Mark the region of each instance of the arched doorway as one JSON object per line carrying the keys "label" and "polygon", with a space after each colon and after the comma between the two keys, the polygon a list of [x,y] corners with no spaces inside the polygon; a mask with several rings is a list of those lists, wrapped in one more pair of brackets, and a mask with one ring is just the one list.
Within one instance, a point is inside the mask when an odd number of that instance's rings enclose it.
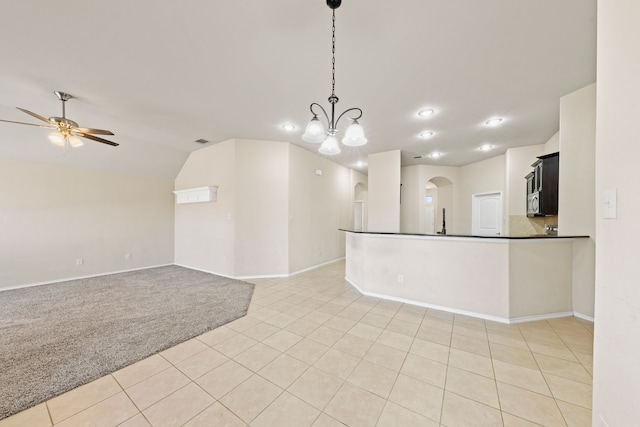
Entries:
{"label": "arched doorway", "polygon": [[453,223],[453,207],[454,203],[453,182],[445,177],[438,176],[432,178],[426,183],[424,191],[424,204],[425,208],[423,218],[423,229],[425,234],[432,234],[441,233]]}

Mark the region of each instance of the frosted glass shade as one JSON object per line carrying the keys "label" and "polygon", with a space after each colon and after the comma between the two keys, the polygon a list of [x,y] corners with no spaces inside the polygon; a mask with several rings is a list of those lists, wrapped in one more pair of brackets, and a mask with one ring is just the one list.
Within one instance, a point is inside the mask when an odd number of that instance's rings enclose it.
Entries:
{"label": "frosted glass shade", "polygon": [[319,150],[320,153],[326,155],[335,155],[340,153],[341,151],[338,145],[337,139],[333,136],[329,136],[322,144]]}
{"label": "frosted glass shade", "polygon": [[364,131],[361,125],[355,120],[346,130],[344,138],[341,140],[344,145],[355,147],[365,145],[368,141],[364,136]]}
{"label": "frosted glass shade", "polygon": [[302,135],[302,139],[307,142],[312,143],[322,143],[327,137],[326,131],[322,123],[316,114],[312,119],[307,125],[305,129],[305,133]]}
{"label": "frosted glass shade", "polygon": [[72,147],[79,147],[84,145],[83,141],[78,138],[79,137],[74,136],[70,136],[69,138],[69,142]]}
{"label": "frosted glass shade", "polygon": [[49,140],[54,144],[58,146],[63,146],[65,141],[65,136],[61,133],[57,131],[54,131],[48,135]]}

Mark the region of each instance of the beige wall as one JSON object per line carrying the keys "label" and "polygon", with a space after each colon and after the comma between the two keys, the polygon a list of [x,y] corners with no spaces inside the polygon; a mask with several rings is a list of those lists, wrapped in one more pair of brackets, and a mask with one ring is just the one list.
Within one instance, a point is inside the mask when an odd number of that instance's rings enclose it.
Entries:
{"label": "beige wall", "polygon": [[424,167],[420,165],[401,167],[402,197],[400,211],[401,216],[400,221],[400,232],[405,233],[424,233],[424,227],[421,220],[424,215],[424,199],[426,192],[421,179],[421,169]]}
{"label": "beige wall", "polygon": [[595,148],[596,102],[596,85],[594,84],[560,98],[560,127],[559,202],[558,227],[560,235],[587,235],[591,238],[575,240],[574,248],[574,279],[573,290],[574,310],[581,315],[594,318],[595,273]]}
{"label": "beige wall", "polygon": [[[472,234],[472,198],[473,194],[484,193],[498,191],[504,194],[505,190],[505,165],[504,154],[482,161],[474,163],[461,167],[459,171],[459,180],[456,186],[456,232],[463,234]],[[504,217],[503,219],[503,229],[504,227]]]}
{"label": "beige wall", "polygon": [[369,231],[390,232],[400,232],[400,195],[401,173],[401,160],[400,149],[386,152],[373,154],[368,155],[368,178],[369,194],[368,227]]}
{"label": "beige wall", "polygon": [[235,184],[235,140],[230,140],[192,152],[175,179],[175,189],[180,190],[208,186],[218,186],[216,202],[175,205],[175,263],[202,270],[230,276],[235,275],[235,199],[236,195]]}
{"label": "beige wall", "polygon": [[240,277],[263,275],[287,275],[289,258],[288,248],[289,179],[289,144],[275,141],[261,141],[236,139],[235,161],[235,275]]}
{"label": "beige wall", "polygon": [[[638,121],[640,117],[640,52],[637,47],[640,36],[640,3],[636,0],[620,0],[598,2],[598,67],[596,139],[596,287],[595,310],[596,315],[594,348],[593,425],[598,426],[625,426],[637,425],[640,418],[638,399],[640,395],[640,365],[637,360],[640,349],[640,289],[638,275],[638,240],[640,236],[640,184],[637,171],[640,148],[638,141]],[[617,219],[604,219],[602,195],[605,189],[617,189]]]}
{"label": "beige wall", "polygon": [[[0,265],[0,288],[59,280],[173,263],[173,179],[143,177],[119,173],[98,171],[11,159],[0,158]],[[83,265],[75,265],[78,258],[83,258]],[[131,253],[131,260],[125,260],[125,253]]]}
{"label": "beige wall", "polygon": [[[337,230],[341,228],[350,228],[353,222],[353,205],[357,183],[366,184],[366,176],[343,167],[325,158],[293,145],[289,145],[289,168],[291,178],[289,182],[289,272],[295,272],[339,258],[344,257],[344,232]],[[323,175],[316,175],[315,170],[321,170]]]}
{"label": "beige wall", "polygon": [[[520,240],[452,237],[445,239],[434,236],[413,236],[349,233],[347,237],[346,278],[359,289],[369,294],[407,301],[449,311],[457,312],[502,322],[530,320],[535,317],[556,316],[566,316],[571,314],[572,239],[543,239]],[[546,266],[534,275],[530,274],[532,261],[537,265]],[[460,268],[460,259],[464,259],[464,268]]]}
{"label": "beige wall", "polygon": [[[344,257],[344,234],[338,228],[349,228],[352,222],[355,187],[358,182],[366,184],[366,177],[313,153],[284,142],[236,139],[224,142],[193,152],[176,179],[176,188],[181,189],[211,185],[219,185],[217,202],[176,206],[176,247],[175,258],[177,264],[234,277],[283,276],[330,261]],[[323,175],[316,175],[315,170],[321,170]]]}

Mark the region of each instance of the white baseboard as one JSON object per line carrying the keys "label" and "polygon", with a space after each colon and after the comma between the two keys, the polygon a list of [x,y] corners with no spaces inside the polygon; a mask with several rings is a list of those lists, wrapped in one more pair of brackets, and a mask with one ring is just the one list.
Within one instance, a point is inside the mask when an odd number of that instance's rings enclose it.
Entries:
{"label": "white baseboard", "polygon": [[192,266],[182,264],[174,263],[173,265],[179,266],[185,268],[210,274],[218,275],[219,276],[232,279],[236,279],[236,277],[230,275],[217,272],[203,269],[194,267]]}
{"label": "white baseboard", "polygon": [[361,293],[365,295],[398,302],[434,309],[442,311],[474,317],[497,322],[509,324],[510,320],[506,318],[479,313],[456,309],[454,308],[436,305],[408,299],[388,295],[369,292],[366,292],[362,290],[354,283],[345,276],[345,280]]}
{"label": "white baseboard", "polygon": [[345,260],[345,257],[340,257],[342,258],[338,258],[319,264],[300,270],[293,272],[289,274],[289,277],[312,270],[324,266],[335,263],[340,261]]}
{"label": "white baseboard", "polygon": [[105,276],[115,274],[130,272],[149,269],[161,267],[175,265],[171,263],[169,264],[165,264],[142,267],[130,269],[95,274],[82,276],[78,276],[61,279],[52,280],[52,281],[41,282],[12,286],[10,287],[0,288],[0,292],[8,290],[25,288],[52,284],[95,277]]}
{"label": "white baseboard", "polygon": [[264,279],[279,278],[286,278],[305,272],[316,269],[320,267],[334,263],[346,259],[343,257],[335,259],[300,270],[290,273],[281,274],[265,275],[257,275],[237,276],[233,276],[213,271],[197,268],[191,266],[180,264],[173,264],[178,266],[221,276],[238,280]]}
{"label": "white baseboard", "polygon": [[594,323],[595,320],[593,316],[590,316],[577,312],[574,311],[573,314],[575,317]]}
{"label": "white baseboard", "polygon": [[535,321],[552,319],[556,318],[573,316],[575,312],[563,312],[546,314],[542,315],[528,316],[516,318],[507,318],[479,313],[426,303],[418,301],[381,294],[369,292],[365,292],[349,279],[345,276],[345,280],[361,293],[364,295],[423,307],[435,309],[441,311],[473,317],[497,322],[507,324],[514,324]]}
{"label": "white baseboard", "polygon": [[538,315],[527,316],[509,319],[511,324],[515,324],[535,321],[555,319],[565,317],[569,317],[573,316],[573,311],[567,312],[561,312]]}

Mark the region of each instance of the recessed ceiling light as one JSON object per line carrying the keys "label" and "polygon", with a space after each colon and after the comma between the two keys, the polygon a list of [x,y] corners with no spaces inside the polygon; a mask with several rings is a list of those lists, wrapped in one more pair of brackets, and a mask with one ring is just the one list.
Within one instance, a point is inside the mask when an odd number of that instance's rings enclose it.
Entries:
{"label": "recessed ceiling light", "polygon": [[428,117],[434,114],[435,111],[432,109],[423,109],[418,112],[418,116],[424,118]]}
{"label": "recessed ceiling light", "polygon": [[485,123],[485,125],[490,126],[496,126],[502,123],[503,119],[503,118],[496,117],[488,120]]}
{"label": "recessed ceiling light", "polygon": [[295,130],[295,125],[291,124],[283,124],[282,127],[284,130],[289,132]]}
{"label": "recessed ceiling light", "polygon": [[489,144],[485,144],[478,148],[482,151],[489,151],[493,149],[494,147],[494,146]]}
{"label": "recessed ceiling light", "polygon": [[361,168],[367,166],[367,163],[363,161],[358,161],[353,164],[354,167]]}
{"label": "recessed ceiling light", "polygon": [[443,154],[439,152],[433,152],[429,154],[429,157],[436,159],[442,156]]}
{"label": "recessed ceiling light", "polygon": [[419,135],[419,137],[424,139],[432,137],[434,134],[434,132],[432,131],[424,131],[426,132],[421,132]]}

